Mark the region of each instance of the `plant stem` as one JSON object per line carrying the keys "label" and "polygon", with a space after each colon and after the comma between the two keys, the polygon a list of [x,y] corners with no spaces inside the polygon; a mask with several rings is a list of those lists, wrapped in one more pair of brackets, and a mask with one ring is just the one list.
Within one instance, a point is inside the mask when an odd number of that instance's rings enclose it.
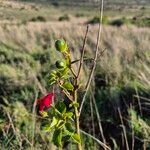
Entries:
{"label": "plant stem", "polygon": [[[77,107],[75,106],[74,105],[75,116],[75,120],[76,132],[79,136],[80,138],[80,132],[79,119],[79,112]],[[74,102],[77,102],[77,90],[75,89],[73,94]],[[82,147],[80,142],[79,144],[78,142],[77,147],[78,150],[82,150]]]}

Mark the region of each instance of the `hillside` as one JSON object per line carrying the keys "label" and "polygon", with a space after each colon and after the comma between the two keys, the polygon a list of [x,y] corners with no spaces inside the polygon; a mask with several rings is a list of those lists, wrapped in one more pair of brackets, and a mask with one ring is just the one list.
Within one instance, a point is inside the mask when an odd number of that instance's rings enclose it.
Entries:
{"label": "hillside", "polygon": [[[83,150],[96,150],[103,149],[103,142],[113,150],[124,150],[128,149],[143,150],[150,149],[150,50],[150,18],[149,16],[150,12],[148,0],[144,3],[141,1],[132,1],[126,0],[126,6],[124,0],[108,0],[104,8],[104,15],[102,19],[102,32],[97,62],[93,60],[96,47],[99,22],[99,9],[97,3],[78,0],[52,0],[0,0],[0,108],[1,112],[0,119],[0,150],[54,150],[58,149],[52,144],[52,138],[54,134],[54,127],[50,132],[46,132],[51,124],[56,105],[56,109],[63,100],[63,104],[55,118],[63,118],[74,114],[73,106],[78,109],[82,101],[86,83],[94,62],[96,62],[96,68],[92,78],[92,82],[87,94],[80,118],[80,127]],[[50,85],[50,73],[57,69],[56,61],[60,60],[64,62],[64,57],[68,57],[67,53],[56,50],[56,39],[64,39],[68,45],[72,61],[66,61],[66,68],[71,67],[77,74],[77,69],[82,48],[87,24],[89,24],[89,30],[85,47],[85,54],[78,85],[73,89],[78,90],[78,103],[72,103],[64,95],[64,89],[59,88],[59,84],[63,84],[63,80],[54,85]],[[44,118],[40,112],[36,102],[41,102],[45,94],[53,91],[56,95],[53,101],[53,106],[44,110],[49,114]],[[74,116],[69,123],[69,129],[66,120],[58,121],[59,129],[65,131],[69,136],[68,140],[75,133]],[[61,142],[64,150],[77,150],[75,142],[73,140]],[[73,85],[75,77],[68,74],[67,81]],[[72,94],[72,86],[69,86],[68,94]],[[57,74],[60,78],[61,69]],[[80,141],[77,134],[78,143]],[[62,138],[58,138],[60,143]],[[68,111],[72,112],[66,115]],[[67,136],[64,133],[63,137]],[[72,123],[70,128],[70,122]]]}

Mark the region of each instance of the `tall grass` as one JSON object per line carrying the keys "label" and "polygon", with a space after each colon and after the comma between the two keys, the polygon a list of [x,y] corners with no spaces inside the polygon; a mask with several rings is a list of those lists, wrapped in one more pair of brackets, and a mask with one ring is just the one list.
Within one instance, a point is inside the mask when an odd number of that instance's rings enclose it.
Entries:
{"label": "tall grass", "polygon": [[[93,134],[98,139],[102,140],[99,130],[100,125],[102,127],[104,136],[106,140],[112,148],[112,149],[118,147],[123,150],[125,141],[129,144],[129,149],[133,142],[136,149],[146,147],[148,148],[149,136],[149,126],[150,78],[150,71],[149,67],[150,61],[150,49],[149,44],[150,36],[150,32],[149,28],[140,28],[123,26],[119,28],[110,26],[104,26],[103,29],[100,50],[107,48],[103,56],[97,60],[96,72],[93,79],[93,87],[92,89],[93,97],[88,96],[86,103],[81,114],[81,128],[88,132]],[[0,95],[2,115],[0,122],[0,127],[2,135],[0,138],[0,143],[2,148],[6,149],[10,147],[15,148],[23,147],[26,148],[32,147],[33,134],[32,133],[33,127],[30,126],[34,120],[32,114],[32,106],[37,94],[41,95],[43,90],[47,89],[49,91],[51,89],[47,83],[48,79],[48,73],[54,68],[53,64],[56,58],[60,58],[59,54],[54,54],[54,41],[59,38],[64,38],[68,43],[73,54],[74,60],[79,58],[82,46],[85,30],[85,26],[74,22],[38,22],[32,23],[31,22],[24,25],[10,25],[4,24],[0,25]],[[38,118],[36,121],[34,137],[34,144],[35,148],[40,148],[51,149],[50,142],[51,136],[42,132],[39,120],[42,118]],[[94,48],[96,41],[97,29],[97,25],[92,25],[90,29],[85,53],[87,58],[91,58],[94,54]],[[93,145],[93,139],[83,134],[83,137],[85,149],[94,149],[92,148],[99,149],[99,145],[95,141]],[[91,62],[87,61],[82,72],[82,84],[84,85],[86,79],[85,77],[89,72]],[[118,112],[118,107],[121,112],[123,123],[120,120]],[[74,145],[69,144],[68,149],[74,149]],[[101,122],[97,121],[97,116],[101,118]],[[131,128],[134,132],[134,136],[131,135]],[[125,133],[127,137],[127,140],[123,138]]]}

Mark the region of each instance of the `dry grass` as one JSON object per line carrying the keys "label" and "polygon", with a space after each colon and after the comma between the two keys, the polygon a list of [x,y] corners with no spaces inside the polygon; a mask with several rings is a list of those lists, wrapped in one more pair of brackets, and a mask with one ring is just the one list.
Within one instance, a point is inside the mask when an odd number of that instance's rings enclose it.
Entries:
{"label": "dry grass", "polygon": [[[59,38],[63,38],[66,39],[70,46],[70,48],[74,54],[74,59],[78,59],[80,55],[80,51],[82,47],[85,30],[86,30],[85,25],[79,24],[74,22],[59,22],[33,23],[29,23],[25,25],[0,25],[0,31],[1,35],[0,38],[0,42],[4,43],[12,47],[17,49],[21,52],[23,51],[31,54],[43,51],[43,48],[46,44],[52,51],[54,48],[54,41]],[[102,37],[100,48],[102,49],[106,48],[107,50],[100,64],[100,66],[108,72],[108,74],[114,73],[118,80],[122,72],[126,69],[132,68],[130,72],[134,72],[133,68],[137,68],[140,63],[147,63],[148,60],[150,47],[149,48],[150,32],[149,28],[139,28],[132,26],[129,27],[125,26],[120,27],[120,28],[108,26],[103,26]],[[87,57],[92,56],[95,49],[96,38],[98,27],[97,25],[93,26],[90,26],[90,31],[88,37],[88,43],[86,49]],[[52,53],[52,55],[56,55],[50,60],[54,61],[57,54]],[[144,76],[139,73],[138,75],[139,77]],[[138,67],[139,71],[143,72],[144,71],[139,69],[142,69]],[[139,56],[142,59],[138,59]],[[143,59],[144,56],[147,59]],[[139,62],[144,61],[145,62]]]}
{"label": "dry grass", "polygon": [[[83,43],[86,27],[84,23],[87,21],[88,17],[78,18],[78,19],[70,15],[71,20],[68,22],[59,22],[55,17],[55,21],[39,22],[28,22],[24,25],[16,20],[12,21],[8,20],[3,20],[0,24],[0,88],[3,89],[5,96],[11,99],[18,101],[18,99],[25,102],[25,106],[20,103],[11,103],[16,107],[12,112],[12,116],[17,116],[19,120],[25,117],[20,115],[18,111],[21,106],[23,111],[27,112],[26,107],[30,109],[35,98],[34,93],[42,93],[42,89],[49,89],[47,82],[46,84],[48,74],[54,66],[55,61],[62,57],[55,50],[54,43],[56,39],[63,38],[67,41],[73,54],[74,60],[79,58]],[[111,95],[109,98],[112,104],[112,100],[118,101],[122,88],[131,87],[133,89],[137,88],[137,93],[133,92],[133,97],[139,97],[143,111],[149,112],[149,106],[150,74],[150,70],[149,66],[150,62],[150,48],[149,44],[150,38],[150,32],[149,28],[140,28],[133,26],[128,26],[114,27],[105,25],[103,26],[100,50],[107,48],[102,58],[98,60],[95,74],[101,76],[108,84],[110,91],[106,89],[104,92],[109,92],[104,97],[100,97],[101,103],[108,100],[107,96]],[[96,45],[96,40],[98,29],[98,25],[91,25],[89,33],[86,48],[86,56],[89,58],[93,57]],[[15,10],[23,8],[24,9],[29,10],[33,9],[32,5],[25,5],[14,2],[10,3],[9,1],[0,1],[3,8],[10,8]],[[41,141],[40,146],[45,142],[47,142],[46,146],[49,146],[50,139],[44,140],[45,134],[41,132],[39,123],[37,126],[38,129],[35,134],[44,134],[39,136]],[[82,73],[82,84],[86,83],[86,75],[89,71],[91,62],[87,62]],[[99,111],[109,111],[102,108],[98,97],[95,97],[96,101],[99,105],[98,106]],[[89,116],[84,116],[83,122],[87,119],[86,125],[91,123]],[[30,146],[30,132],[26,137],[27,142]],[[16,123],[16,129],[22,134],[21,128]],[[16,86],[20,88],[16,93],[13,90]],[[97,95],[99,94],[97,89],[101,87],[97,86],[95,90]],[[125,97],[128,96],[127,91],[125,91]],[[140,96],[140,92],[147,93]],[[11,93],[8,97],[7,90]],[[121,102],[117,102],[117,107],[118,107]],[[95,128],[95,135],[97,135],[96,126]],[[30,122],[30,118],[24,118]],[[9,110],[11,113],[11,107],[9,106]],[[35,138],[35,142],[40,139]],[[84,115],[88,115],[87,111]],[[138,123],[144,124],[142,121]],[[39,146],[36,142],[36,147]],[[118,142],[116,137],[116,142]],[[115,107],[114,103],[113,107]]]}

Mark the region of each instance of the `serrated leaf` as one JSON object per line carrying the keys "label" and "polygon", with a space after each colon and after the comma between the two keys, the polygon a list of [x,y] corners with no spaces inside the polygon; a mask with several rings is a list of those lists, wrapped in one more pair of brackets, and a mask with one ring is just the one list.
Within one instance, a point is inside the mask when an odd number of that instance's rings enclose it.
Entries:
{"label": "serrated leaf", "polygon": [[81,143],[81,140],[79,135],[75,133],[75,134],[72,135],[72,137],[73,141],[77,143]]}
{"label": "serrated leaf", "polygon": [[74,132],[74,129],[71,123],[67,123],[65,124],[66,130],[67,130],[72,133]]}
{"label": "serrated leaf", "polygon": [[58,147],[62,147],[62,130],[55,130],[54,134],[53,135],[53,143]]}
{"label": "serrated leaf", "polygon": [[65,82],[62,86],[64,89],[72,91],[74,89],[73,85],[69,82]]}

